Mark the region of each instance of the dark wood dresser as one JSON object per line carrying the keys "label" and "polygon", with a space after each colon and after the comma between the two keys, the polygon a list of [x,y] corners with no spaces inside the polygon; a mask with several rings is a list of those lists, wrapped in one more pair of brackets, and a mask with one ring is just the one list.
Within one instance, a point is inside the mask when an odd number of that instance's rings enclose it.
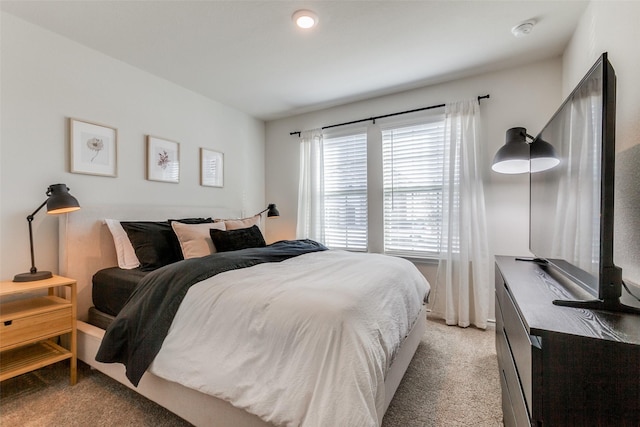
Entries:
{"label": "dark wood dresser", "polygon": [[502,391],[502,403],[505,426],[640,426],[640,315],[622,314],[556,306],[551,303],[555,299],[586,299],[579,289],[550,268],[526,261],[519,261],[512,257],[497,256],[496,261],[496,344]]}

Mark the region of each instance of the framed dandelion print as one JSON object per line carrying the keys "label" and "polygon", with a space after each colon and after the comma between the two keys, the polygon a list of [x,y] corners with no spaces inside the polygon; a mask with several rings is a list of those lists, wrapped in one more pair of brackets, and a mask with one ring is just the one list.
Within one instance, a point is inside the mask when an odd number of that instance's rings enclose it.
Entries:
{"label": "framed dandelion print", "polygon": [[205,148],[200,148],[200,156],[201,160],[200,164],[201,176],[201,186],[224,187],[224,157],[223,153]]}
{"label": "framed dandelion print", "polygon": [[70,129],[70,172],[77,173],[113,177],[117,177],[117,129],[107,126],[71,118],[69,119]]}
{"label": "framed dandelion print", "polygon": [[147,180],[175,183],[179,182],[180,169],[179,158],[179,143],[165,139],[147,135]]}

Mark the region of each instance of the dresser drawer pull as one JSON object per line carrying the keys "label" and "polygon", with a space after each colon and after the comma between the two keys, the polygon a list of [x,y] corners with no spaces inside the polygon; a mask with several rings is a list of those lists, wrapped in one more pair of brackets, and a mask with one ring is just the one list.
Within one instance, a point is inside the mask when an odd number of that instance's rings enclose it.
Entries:
{"label": "dresser drawer pull", "polygon": [[9,321],[5,321],[4,324],[5,326],[9,326],[11,325],[13,321],[11,320],[7,320]]}

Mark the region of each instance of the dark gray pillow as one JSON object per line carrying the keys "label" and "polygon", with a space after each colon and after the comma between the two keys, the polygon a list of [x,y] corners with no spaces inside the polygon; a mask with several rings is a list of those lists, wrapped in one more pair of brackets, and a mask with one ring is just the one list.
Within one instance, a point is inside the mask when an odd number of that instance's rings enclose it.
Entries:
{"label": "dark gray pillow", "polygon": [[140,264],[141,271],[150,271],[183,259],[182,253],[179,242],[170,224],[171,221],[176,221],[189,224],[200,223],[208,223],[213,222],[211,218],[187,218],[157,222],[155,221],[122,221],[120,222],[128,237],[133,247]]}
{"label": "dark gray pillow", "polygon": [[258,226],[254,225],[253,227],[225,231],[214,229],[210,229],[210,235],[217,251],[217,252],[221,252],[239,250],[248,248],[265,247],[266,243]]}

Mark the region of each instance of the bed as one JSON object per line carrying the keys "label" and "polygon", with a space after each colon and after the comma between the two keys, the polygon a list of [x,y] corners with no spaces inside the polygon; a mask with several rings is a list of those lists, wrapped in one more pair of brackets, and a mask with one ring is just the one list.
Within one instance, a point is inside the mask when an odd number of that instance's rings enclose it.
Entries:
{"label": "bed", "polygon": [[[197,330],[198,320],[183,320],[192,310],[179,308],[161,350],[150,367],[139,379],[136,387],[132,383],[130,374],[121,363],[98,363],[96,359],[106,330],[89,323],[89,309],[93,306],[92,289],[92,277],[97,272],[118,264],[113,238],[103,219],[161,221],[171,218],[197,217],[236,218],[241,216],[239,212],[223,208],[187,207],[100,206],[88,207],[60,218],[60,274],[77,279],[78,285],[78,358],[98,370],[131,388],[197,426],[320,425],[319,419],[327,415],[317,411],[313,416],[298,409],[299,415],[276,411],[273,407],[284,406],[276,400],[279,393],[286,397],[287,381],[305,383],[303,374],[298,378],[286,377],[281,384],[277,374],[282,366],[272,369],[275,359],[254,354],[250,359],[262,359],[261,375],[267,376],[266,384],[280,392],[258,398],[255,393],[244,396],[236,390],[226,394],[210,390],[205,379],[202,384],[183,379],[171,361],[181,357],[169,351],[187,347],[195,349],[196,345],[185,344],[184,337]],[[405,330],[400,331],[399,345],[393,348],[374,349],[386,362],[383,371],[372,377],[372,384],[374,407],[370,402],[364,412],[374,413],[367,417],[353,419],[354,425],[379,425],[425,330],[426,320],[424,308],[421,301],[417,311],[403,314],[411,317],[406,321],[399,321],[393,316],[389,324],[406,323]],[[250,284],[253,277],[260,277],[261,288],[248,288],[250,293],[269,292],[280,295],[282,291],[270,288],[286,280],[272,280],[274,263],[266,263],[219,274],[193,285],[186,294],[184,304],[195,304],[207,298],[196,293],[207,280],[218,281],[231,274],[233,283]],[[324,262],[335,262],[344,257],[335,251],[320,251],[316,253],[306,253],[278,263],[277,267],[299,272],[306,266],[317,264],[319,270],[327,272]],[[342,393],[340,382],[330,382],[310,400],[324,401],[314,407],[326,406],[330,395]],[[426,299],[429,287],[425,280],[424,288],[417,286],[417,295],[409,299]],[[214,367],[208,375],[216,381],[229,380],[230,376],[222,377]],[[251,388],[252,384],[238,376],[234,376],[243,388]],[[237,322],[231,322],[220,329],[231,330]],[[259,317],[252,320],[252,325],[262,322],[269,321]],[[239,325],[236,334],[252,328]],[[359,412],[355,403],[348,411]],[[228,295],[226,291],[212,299]],[[282,270],[279,274],[295,276]],[[242,372],[249,365],[239,365]],[[336,375],[336,365],[329,377]],[[215,324],[222,324],[223,320],[218,319]],[[233,316],[232,311],[222,316]],[[344,264],[356,264],[354,260]],[[262,295],[266,302],[270,297]]]}

